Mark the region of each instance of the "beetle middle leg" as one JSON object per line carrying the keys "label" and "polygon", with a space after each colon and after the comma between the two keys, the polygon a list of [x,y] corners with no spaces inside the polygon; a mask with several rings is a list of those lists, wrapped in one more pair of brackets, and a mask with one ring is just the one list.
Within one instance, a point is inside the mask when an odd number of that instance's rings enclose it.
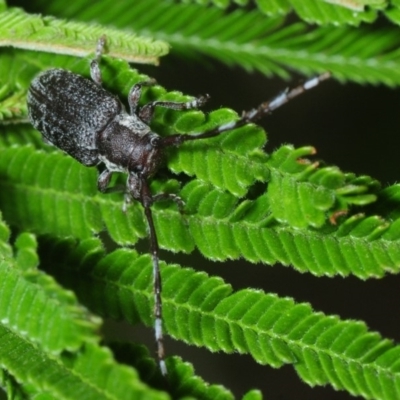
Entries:
{"label": "beetle middle leg", "polygon": [[130,111],[131,115],[136,114],[137,109],[138,105],[141,95],[142,87],[145,86],[151,86],[155,84],[157,82],[153,79],[149,79],[148,81],[139,82],[132,86],[129,93],[128,98],[128,102],[130,107]]}
{"label": "beetle middle leg", "polygon": [[173,193],[166,193],[162,192],[152,196],[153,203],[154,202],[166,200],[170,200],[174,202],[177,206],[180,213],[180,214],[184,214],[184,208],[185,204],[181,197]]}
{"label": "beetle middle leg", "polygon": [[154,101],[149,103],[145,105],[140,109],[138,114],[141,120],[146,123],[150,122],[153,116],[155,107],[157,106],[166,108],[180,111],[183,110],[195,109],[200,107],[204,105],[209,99],[209,95],[202,95],[190,101],[184,102],[162,101]]}

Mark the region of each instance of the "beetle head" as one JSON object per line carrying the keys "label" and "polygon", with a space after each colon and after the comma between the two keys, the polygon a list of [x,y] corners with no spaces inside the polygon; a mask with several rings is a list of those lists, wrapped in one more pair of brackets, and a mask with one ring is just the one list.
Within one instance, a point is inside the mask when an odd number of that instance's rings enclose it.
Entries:
{"label": "beetle head", "polygon": [[150,127],[142,122],[138,117],[125,114],[119,114],[97,137],[97,146],[102,159],[110,171],[133,172],[146,178],[152,176],[158,169],[162,159],[163,151],[162,142],[160,136],[150,130]]}

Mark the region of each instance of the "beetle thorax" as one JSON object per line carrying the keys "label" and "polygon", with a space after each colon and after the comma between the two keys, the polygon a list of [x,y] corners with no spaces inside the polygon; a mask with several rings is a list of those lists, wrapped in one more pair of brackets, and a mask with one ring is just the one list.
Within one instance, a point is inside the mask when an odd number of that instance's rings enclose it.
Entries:
{"label": "beetle thorax", "polygon": [[160,146],[160,137],[152,131],[149,126],[144,123],[136,116],[123,113],[116,116],[107,126],[102,132],[98,133],[96,141],[99,152],[99,158],[106,166],[110,171],[127,172],[135,172],[140,174],[145,177],[153,175],[157,170],[161,162],[162,156],[162,149]]}

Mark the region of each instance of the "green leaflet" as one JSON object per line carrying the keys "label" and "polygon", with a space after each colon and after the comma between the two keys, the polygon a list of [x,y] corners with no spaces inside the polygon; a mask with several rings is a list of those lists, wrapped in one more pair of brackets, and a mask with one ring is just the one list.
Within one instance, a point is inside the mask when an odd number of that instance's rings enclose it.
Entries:
{"label": "green leaflet", "polygon": [[288,0],[270,0],[272,1],[264,0],[256,0],[255,2],[257,5],[260,11],[269,16],[278,15],[284,15],[288,13],[291,9],[291,8],[290,4]]}
{"label": "green leaflet", "polygon": [[[331,384],[337,389],[346,389],[352,393],[375,398],[395,399],[389,393],[400,379],[396,362],[400,348],[374,332],[369,332],[364,324],[356,321],[344,320],[315,311],[306,303],[295,303],[291,298],[284,298],[250,289],[235,292],[219,278],[209,277],[204,273],[162,263],[163,295],[165,326],[169,334],[176,338],[198,346],[204,346],[213,351],[248,353],[259,363],[280,367],[284,364],[292,364],[298,373],[311,385]],[[109,254],[97,264],[75,257],[75,247],[80,254],[80,244],[46,241],[46,249],[55,248],[50,253],[46,267],[61,278],[65,284],[76,287],[83,296],[84,301],[103,315],[132,320],[140,319],[147,325],[151,325],[152,292],[150,256],[138,256],[135,252],[121,249]],[[65,257],[59,258],[61,248],[65,249]]]}
{"label": "green leaflet", "polygon": [[375,21],[378,15],[377,10],[381,9],[383,4],[370,4],[368,8],[364,8],[357,0],[352,2],[360,4],[358,10],[350,9],[352,8],[328,3],[334,3],[330,1],[316,1],[308,0],[304,1],[296,0],[290,0],[295,11],[299,16],[301,18],[310,23],[325,24],[342,24],[358,25],[362,22],[370,23]]}
{"label": "green leaflet", "polygon": [[398,25],[400,24],[400,4],[399,0],[394,0],[391,2],[391,6],[393,7],[389,8],[389,9],[386,14],[389,19],[390,20],[394,23]]}
{"label": "green leaflet", "polygon": [[0,253],[3,259],[4,258],[8,258],[12,256],[12,249],[8,242],[9,240],[10,234],[10,230],[3,220],[2,214],[0,212]]}

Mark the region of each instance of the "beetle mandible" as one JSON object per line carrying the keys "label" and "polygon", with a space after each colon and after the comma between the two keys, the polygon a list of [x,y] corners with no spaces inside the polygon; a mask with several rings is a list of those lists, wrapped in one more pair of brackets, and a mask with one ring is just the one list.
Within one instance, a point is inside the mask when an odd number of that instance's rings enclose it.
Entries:
{"label": "beetle mandible", "polygon": [[102,36],[97,43],[96,54],[90,65],[91,80],[63,69],[50,69],[40,74],[32,81],[27,98],[29,119],[34,127],[41,132],[45,140],[67,153],[85,166],[93,166],[103,163],[106,169],[99,175],[97,185],[101,192],[113,191],[108,185],[114,172],[127,173],[126,194],[142,204],[149,228],[150,244],[153,267],[154,306],[156,351],[160,369],[163,375],[167,375],[163,342],[162,319],[161,280],[159,262],[159,247],[151,209],[151,205],[156,201],[169,198],[182,207],[182,201],[176,195],[163,193],[153,195],[150,190],[148,181],[158,170],[162,162],[165,147],[178,146],[186,141],[211,138],[259,119],[305,91],[314,87],[331,75],[326,73],[308,80],[304,84],[280,94],[271,100],[243,114],[239,119],[206,131],[192,134],[179,134],[163,137],[152,131],[149,125],[156,106],[177,110],[186,110],[200,107],[208,100],[208,95],[199,97],[187,102],[153,101],[139,108],[138,104],[141,96],[142,87],[155,84],[154,80],[136,83],[129,92],[128,99],[130,112],[128,113],[119,99],[101,87],[102,78],[99,63],[105,47],[106,37]]}

